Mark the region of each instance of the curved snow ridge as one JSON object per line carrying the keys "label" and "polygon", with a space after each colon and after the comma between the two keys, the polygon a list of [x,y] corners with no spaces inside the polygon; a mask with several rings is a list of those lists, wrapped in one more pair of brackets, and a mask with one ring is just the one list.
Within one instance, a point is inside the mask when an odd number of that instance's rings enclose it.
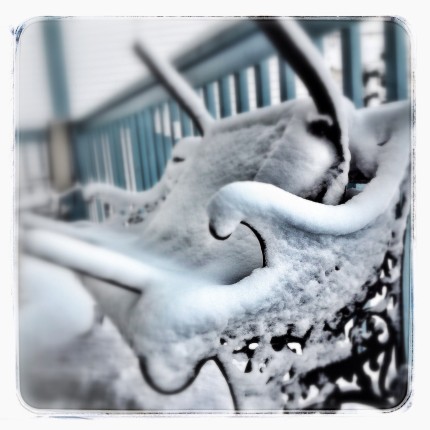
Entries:
{"label": "curved snow ridge", "polygon": [[364,191],[347,202],[337,206],[332,206],[308,201],[269,184],[253,182],[240,182],[229,184],[216,193],[209,203],[208,210],[211,230],[220,238],[226,238],[235,230],[240,222],[245,222],[262,231],[272,227],[281,228],[285,223],[314,234],[344,235],[353,233],[365,227],[385,211],[396,196],[409,164],[409,145],[404,143],[409,141],[408,130],[396,130],[390,137],[387,143],[381,148],[380,163],[377,169],[375,178],[369,183]]}

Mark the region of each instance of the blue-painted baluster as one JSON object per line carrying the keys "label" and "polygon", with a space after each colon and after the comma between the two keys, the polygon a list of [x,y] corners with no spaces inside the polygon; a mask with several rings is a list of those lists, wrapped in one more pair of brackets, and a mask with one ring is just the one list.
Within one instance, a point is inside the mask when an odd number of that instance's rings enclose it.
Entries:
{"label": "blue-painted baluster", "polygon": [[256,91],[257,107],[262,107],[269,106],[271,102],[270,89],[269,64],[268,59],[261,62],[254,66],[255,78]]}
{"label": "blue-painted baluster", "polygon": [[106,173],[106,181],[110,183],[115,183],[114,176],[114,169],[112,159],[112,151],[110,143],[110,136],[109,127],[107,126],[103,126],[102,130],[102,134],[104,142],[103,147],[106,147],[105,171]]}
{"label": "blue-painted baluster", "polygon": [[125,188],[124,163],[123,164],[122,148],[121,144],[119,124],[117,122],[111,125],[111,153],[112,163],[114,167],[115,172],[114,176],[116,177],[115,184],[120,187]]}
{"label": "blue-painted baluster", "polygon": [[130,132],[132,150],[135,181],[136,185],[136,189],[140,191],[144,189],[143,178],[143,172],[142,159],[141,155],[138,135],[137,128],[136,115],[127,118],[127,124],[129,128]]}
{"label": "blue-painted baluster", "polygon": [[386,75],[387,101],[393,101],[408,99],[408,73],[407,69],[408,61],[408,37],[405,30],[399,23],[392,21],[384,22],[385,51],[386,67]]}
{"label": "blue-painted baluster", "polygon": [[125,181],[125,188],[129,190],[133,190],[133,175],[134,171],[133,161],[130,159],[128,142],[127,137],[129,128],[128,123],[126,117],[120,121],[118,125],[121,139],[121,150],[123,161],[123,165]]}
{"label": "blue-painted baluster", "polygon": [[363,89],[362,76],[360,32],[359,24],[357,22],[353,22],[341,30],[342,63],[343,91],[346,96],[351,99],[357,108],[363,107]]}
{"label": "blue-painted baluster", "polygon": [[103,136],[102,132],[99,128],[95,135],[95,158],[96,156],[99,172],[99,180],[103,182],[106,182],[106,176],[107,178],[104,162],[103,150],[102,141],[102,136]]}
{"label": "blue-painted baluster", "polygon": [[138,132],[141,158],[141,162],[143,170],[143,185],[144,189],[150,188],[152,184],[150,164],[149,161],[149,155],[148,140],[146,134],[145,120],[145,116],[144,111],[136,115],[137,128]]}
{"label": "blue-painted baluster", "polygon": [[94,132],[93,130],[88,133],[87,150],[87,154],[89,162],[89,168],[90,178],[91,182],[96,182],[97,180],[97,173],[95,157],[94,148]]}
{"label": "blue-painted baluster", "polygon": [[80,181],[84,184],[88,182],[87,161],[85,147],[86,143],[84,134],[80,134],[78,138],[78,147],[79,165],[78,163],[79,169]]}
{"label": "blue-painted baluster", "polygon": [[249,111],[250,105],[249,106],[248,84],[247,71],[248,70],[244,69],[234,74],[236,95],[236,100],[237,112],[240,113],[244,112]]}
{"label": "blue-painted baluster", "polygon": [[232,115],[232,111],[230,91],[230,85],[229,76],[225,76],[218,81],[219,94],[220,106],[220,114],[222,118],[227,117]]}
{"label": "blue-painted baluster", "polygon": [[113,126],[109,125],[106,129],[107,134],[108,138],[108,143],[110,151],[110,158],[112,171],[113,179],[113,183],[118,186],[119,180],[119,174],[117,166],[117,161],[115,155],[115,147],[114,149],[115,143]]}
{"label": "blue-painted baluster", "polygon": [[81,183],[85,183],[84,161],[82,149],[82,137],[79,133],[75,132],[74,135],[74,142],[75,164],[75,169],[74,169],[77,182]]}
{"label": "blue-painted baluster", "polygon": [[[197,127],[196,126],[194,122],[191,122],[192,128],[192,135],[197,136],[202,136],[202,134],[199,128]],[[203,103],[204,101],[204,92],[203,90],[202,92],[200,88],[194,88],[195,91],[200,98],[203,98]],[[203,96],[202,93],[203,92]]]}
{"label": "blue-painted baluster", "polygon": [[215,118],[217,117],[216,105],[215,96],[215,83],[211,83],[204,85],[203,90],[203,92],[205,105],[207,109],[214,119]]}
{"label": "blue-painted baluster", "polygon": [[[170,122],[170,126],[172,141],[173,146],[181,137],[183,132],[183,130],[181,134],[181,124],[179,107],[175,101],[171,101],[168,103]],[[191,125],[188,121],[188,128],[190,129]],[[188,135],[192,134],[190,130],[188,130]],[[181,115],[184,115],[181,111]]]}
{"label": "blue-painted baluster", "polygon": [[[160,108],[161,112],[161,121],[163,141],[165,160],[165,165],[170,160],[173,144],[172,128],[171,126],[172,122],[170,118],[169,104],[165,104]],[[167,119],[166,117],[167,114]]]}
{"label": "blue-painted baluster", "polygon": [[163,149],[163,141],[161,123],[157,121],[157,114],[160,121],[159,108],[152,108],[151,113],[153,126],[154,140],[154,148],[156,160],[157,172],[157,182],[161,176],[164,169],[165,163],[164,159],[165,157]]}
{"label": "blue-painted baluster", "polygon": [[[73,162],[73,181],[84,185],[84,164],[85,162],[82,151],[81,138],[80,134],[74,129],[71,130]],[[63,199],[71,205],[71,208],[66,218],[70,221],[87,218],[86,207],[82,198],[82,194],[80,192],[76,192],[69,198]]]}
{"label": "blue-painted baluster", "polygon": [[97,183],[98,182],[102,180],[102,177],[100,167],[100,162],[98,150],[98,131],[94,130],[92,134],[92,140],[91,138],[92,148],[93,161],[94,169],[94,179]]}
{"label": "blue-painted baluster", "polygon": [[191,120],[187,114],[181,109],[180,112],[180,119],[181,125],[182,137],[187,137],[192,135],[193,133]]}
{"label": "blue-painted baluster", "polygon": [[157,182],[158,178],[157,166],[157,162],[154,144],[154,133],[153,120],[150,109],[145,109],[144,114],[144,121],[145,139],[147,151],[147,156],[149,165],[150,179],[150,185],[151,187]]}
{"label": "blue-painted baluster", "polygon": [[280,57],[278,57],[280,88],[280,97],[281,101],[284,101],[294,99],[296,96],[296,91],[295,76],[293,71],[289,65]]}

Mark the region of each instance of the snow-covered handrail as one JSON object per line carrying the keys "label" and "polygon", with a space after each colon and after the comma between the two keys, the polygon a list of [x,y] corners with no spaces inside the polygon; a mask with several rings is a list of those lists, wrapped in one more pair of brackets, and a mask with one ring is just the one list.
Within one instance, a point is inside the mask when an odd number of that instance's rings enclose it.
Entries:
{"label": "snow-covered handrail", "polygon": [[[404,143],[409,141],[410,128],[399,123],[397,129],[391,130],[388,140],[384,141],[378,156],[379,163],[375,176],[366,187],[364,191],[345,203],[337,206],[326,205],[303,199],[270,184],[254,182],[239,182],[230,184],[222,188],[212,199],[208,207],[208,212],[210,220],[210,230],[215,237],[224,239],[231,235],[241,222],[254,228],[264,237],[264,232],[273,225],[280,225],[289,224],[295,227],[314,234],[344,235],[353,233],[365,227],[381,214],[384,213],[397,195],[401,183],[404,179],[409,163],[409,145]],[[403,113],[403,117],[408,118],[409,104],[397,105],[397,110]]]}

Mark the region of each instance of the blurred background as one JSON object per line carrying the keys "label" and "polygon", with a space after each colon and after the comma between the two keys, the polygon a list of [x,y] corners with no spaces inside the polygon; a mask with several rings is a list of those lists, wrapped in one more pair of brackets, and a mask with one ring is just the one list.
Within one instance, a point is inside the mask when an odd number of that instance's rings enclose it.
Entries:
{"label": "blurred background", "polygon": [[[214,117],[220,118],[307,95],[306,90],[288,66],[281,60],[265,38],[251,21],[230,19],[188,18],[140,19],[136,18],[52,19],[31,20],[17,32],[16,81],[16,148],[17,188],[21,208],[29,208],[69,220],[87,218],[101,222],[113,209],[95,202],[85,204],[79,200],[79,193],[59,197],[54,204],[52,197],[79,182],[102,181],[132,190],[143,190],[151,187],[159,180],[174,145],[181,137],[198,133],[189,118],[152,77],[133,51],[132,43],[144,39],[162,56],[170,59],[195,88]],[[408,97],[409,74],[404,31],[398,24],[375,18],[362,20],[306,20],[300,21],[323,55],[329,69],[343,91],[358,107],[374,105]]]}

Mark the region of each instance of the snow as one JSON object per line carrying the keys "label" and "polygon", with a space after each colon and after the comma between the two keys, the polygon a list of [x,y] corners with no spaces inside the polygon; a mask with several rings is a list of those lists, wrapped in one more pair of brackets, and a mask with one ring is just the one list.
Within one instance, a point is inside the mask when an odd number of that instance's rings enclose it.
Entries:
{"label": "snow", "polygon": [[[326,326],[336,326],[338,310],[368,301],[366,286],[375,283],[387,251],[400,260],[408,210],[395,210],[403,195],[406,209],[409,202],[409,159],[410,141],[409,106],[402,103],[355,112],[345,99],[335,103],[347,120],[342,129],[348,129],[349,145],[342,160],[335,146],[323,136],[317,137],[308,131],[309,121],[324,120],[310,99],[301,99],[219,121],[208,126],[202,139],[184,139],[177,147],[162,179],[152,190],[132,194],[99,184],[91,184],[84,191],[85,197],[100,196],[119,206],[126,204],[144,208],[145,220],[126,226],[120,216],[98,226],[87,222],[68,224],[22,213],[20,238],[25,251],[79,272],[85,285],[134,350],[149,385],[163,393],[176,393],[195,380],[201,365],[215,356],[235,391],[239,409],[282,409],[287,398],[290,405],[299,407],[324,398],[333,386],[328,385],[320,390],[313,384],[308,400],[280,396],[280,387],[287,382],[292,392],[301,392],[297,377],[281,382],[292,369],[298,376],[350,356],[349,327],[328,339]],[[312,202],[325,185],[332,202],[339,198],[347,170],[337,178],[332,172],[349,164],[349,150],[352,157],[350,166],[371,181],[343,204],[331,205]],[[401,274],[393,268],[390,282],[396,282]],[[252,360],[240,350],[247,344]],[[241,222],[245,222],[257,232],[258,237]],[[186,160],[175,164],[175,155]],[[219,239],[211,236],[209,225]]]}
{"label": "snow", "polygon": [[[177,392],[196,378],[196,367],[209,357],[218,356],[240,399],[239,407],[249,409],[278,408],[283,400],[276,393],[276,386],[266,384],[269,375],[281,379],[291,367],[302,373],[348,356],[352,346],[343,333],[328,346],[323,343],[325,321],[344,306],[365,299],[362,285],[377,279],[376,268],[381,265],[388,248],[399,250],[400,233],[393,240],[391,230],[403,232],[407,211],[397,220],[394,209],[401,189],[407,196],[409,129],[399,118],[407,117],[408,106],[402,104],[377,109],[368,116],[361,111],[351,120],[351,145],[358,145],[370,135],[370,155],[354,146],[351,150],[357,167],[375,176],[367,186],[344,204],[332,206],[312,202],[303,198],[313,192],[318,179],[302,181],[304,185],[296,196],[287,190],[299,183],[284,181],[283,174],[301,176],[303,165],[324,175],[329,162],[306,151],[306,140],[330,159],[332,155],[325,140],[305,135],[305,123],[316,111],[308,99],[218,122],[195,148],[192,161],[185,166],[164,200],[144,222],[128,229],[108,225],[89,228],[89,223],[68,225],[30,215],[23,216],[23,244],[30,252],[84,273],[84,283],[130,343],[141,362],[151,385],[163,392]],[[233,350],[240,348],[251,333],[259,336],[258,348],[250,349],[263,372],[241,373],[232,361]],[[266,169],[270,160],[282,146],[298,148],[298,143],[289,132],[289,126],[303,136],[303,161],[298,154],[288,170]],[[294,326],[291,333],[294,338],[266,365],[272,336],[283,336],[288,325]],[[262,268],[261,250],[257,239],[249,229],[239,224],[243,220],[249,222],[265,240],[267,267]],[[232,235],[225,241],[216,240],[209,234],[209,220],[219,236]],[[253,180],[264,173],[266,181],[274,181],[288,189]],[[243,371],[248,367],[242,356],[233,356]],[[110,280],[135,289],[113,288]],[[305,337],[310,332],[311,341],[297,342]],[[380,137],[388,141],[380,147]],[[228,340],[220,347],[220,337]],[[369,163],[371,157],[376,161],[374,166]],[[253,395],[244,395],[250,389]]]}
{"label": "snow", "polygon": [[20,363],[26,367],[31,366],[34,358],[49,351],[54,351],[63,347],[77,337],[86,333],[91,329],[95,319],[95,302],[89,293],[85,290],[77,277],[73,272],[57,265],[51,264],[45,261],[26,256],[22,256],[19,263],[20,267],[19,300],[20,305],[19,322],[20,344]]}
{"label": "snow", "polygon": [[[294,226],[315,234],[323,234],[342,235],[352,233],[363,228],[385,211],[396,197],[401,183],[404,178],[399,172],[405,172],[409,162],[409,146],[404,144],[409,138],[410,131],[403,122],[388,125],[395,126],[388,137],[386,142],[375,158],[377,164],[376,175],[367,186],[365,192],[354,197],[344,204],[336,206],[330,206],[312,202],[286,192],[281,189],[270,184],[264,184],[252,182],[233,183],[224,187],[214,196],[209,205],[208,211],[211,224],[219,237],[227,237],[234,231],[240,222],[244,221],[252,225],[260,232],[264,232],[265,226],[278,225],[287,222]],[[379,115],[375,113],[371,118],[377,125],[387,127],[387,122],[383,121],[386,114],[382,108]],[[399,104],[395,117],[408,118],[409,104]],[[368,133],[370,124],[367,120],[366,129]],[[358,156],[356,163],[364,163]],[[376,145],[371,149],[374,154]],[[379,131],[370,130],[379,135]],[[389,110],[393,109],[390,105]]]}

